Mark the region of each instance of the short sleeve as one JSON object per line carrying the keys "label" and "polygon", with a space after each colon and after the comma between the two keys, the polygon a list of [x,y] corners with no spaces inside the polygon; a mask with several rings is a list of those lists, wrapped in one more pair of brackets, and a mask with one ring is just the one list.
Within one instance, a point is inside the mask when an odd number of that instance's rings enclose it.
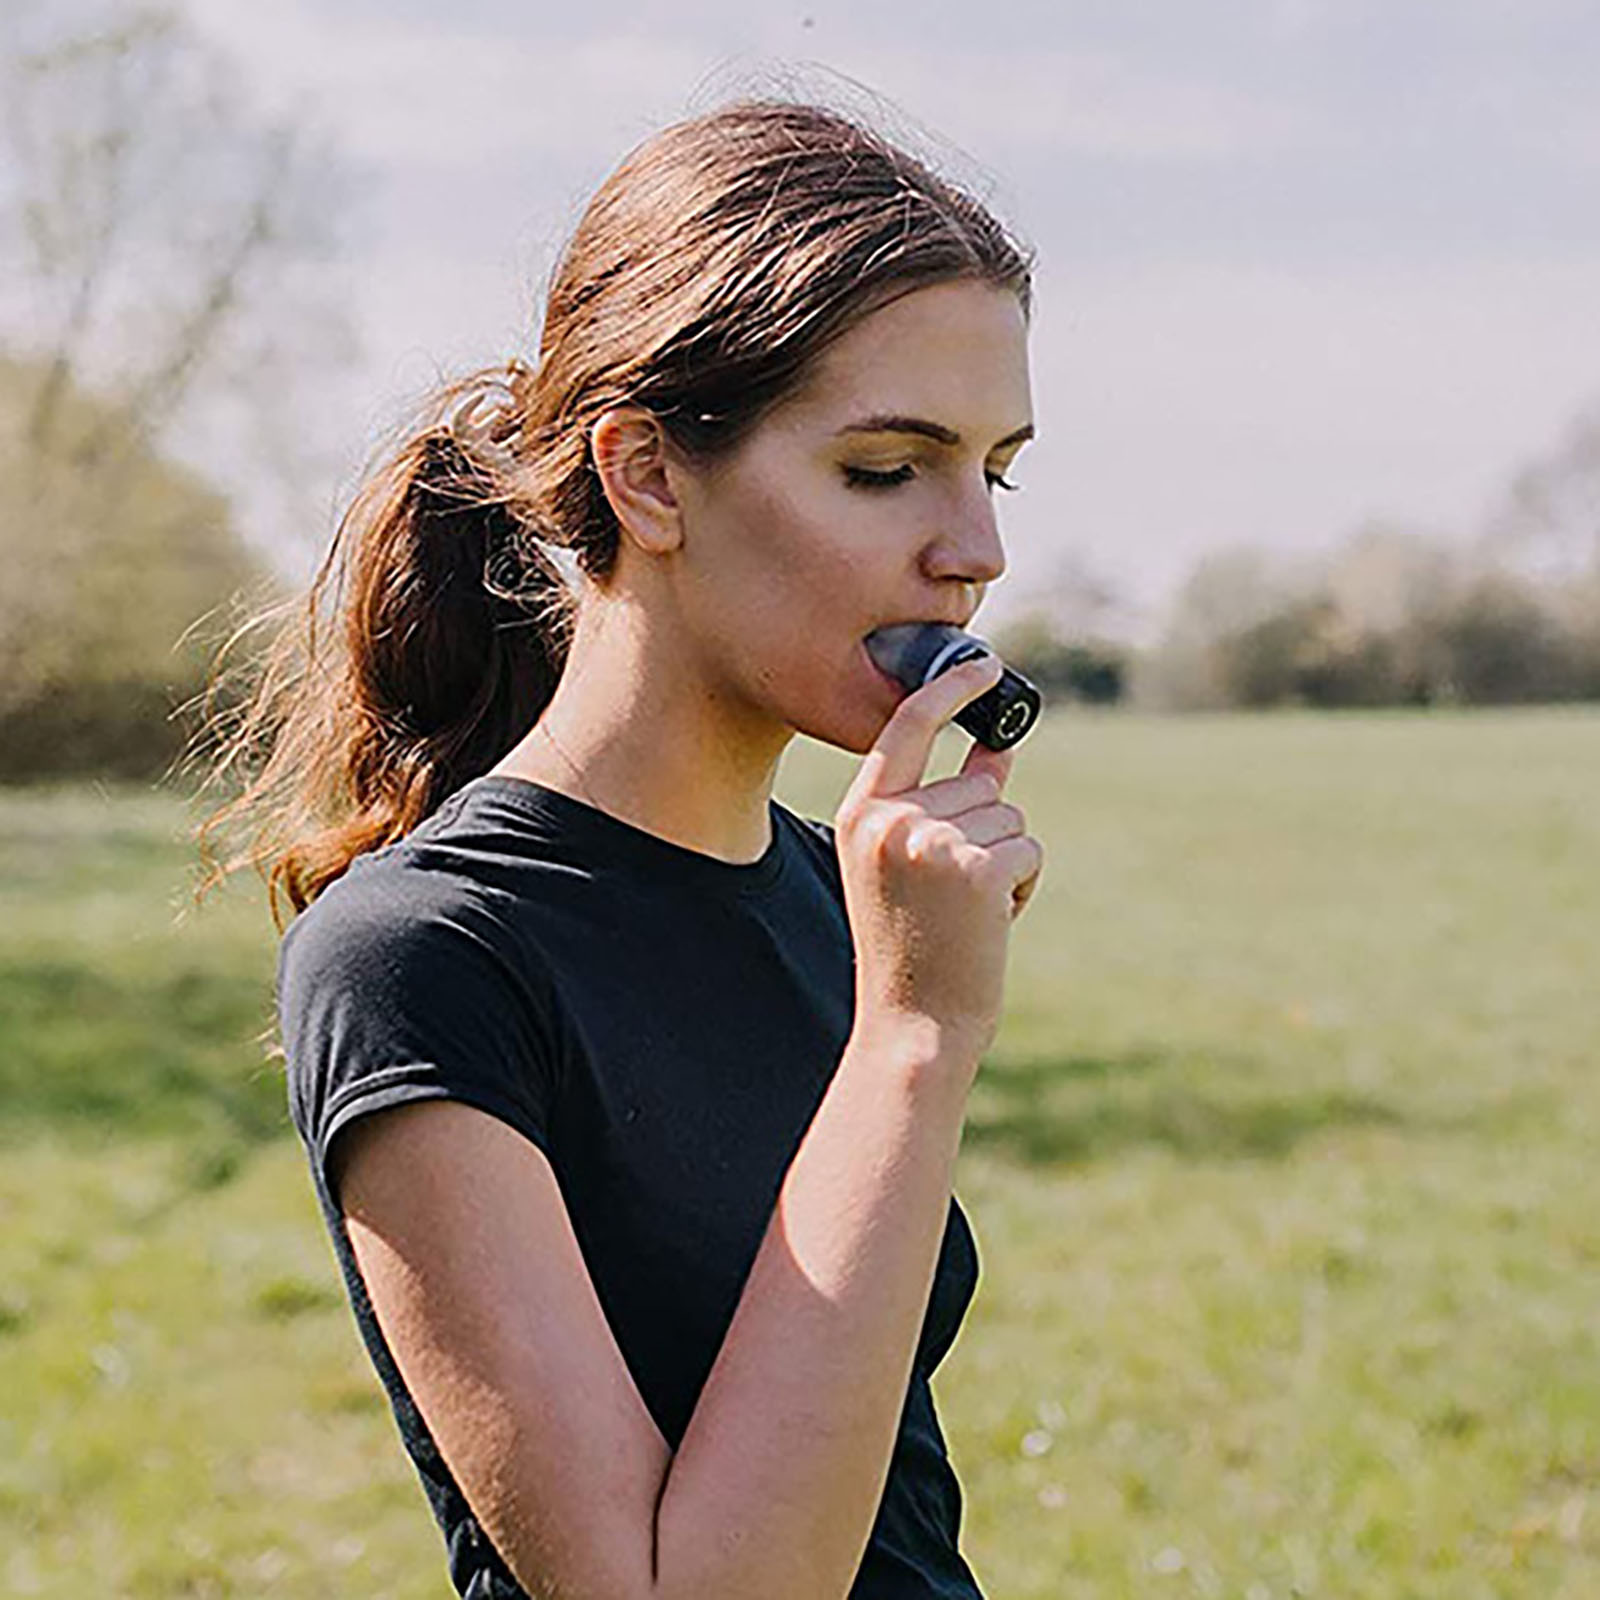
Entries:
{"label": "short sleeve", "polygon": [[554,997],[524,945],[473,897],[425,872],[400,870],[388,862],[338,880],[291,925],[280,946],[277,987],[291,1115],[329,1200],[335,1200],[325,1162],[337,1132],[363,1114],[424,1099],[456,1099],[500,1118],[550,1155],[550,1127],[558,1078]]}

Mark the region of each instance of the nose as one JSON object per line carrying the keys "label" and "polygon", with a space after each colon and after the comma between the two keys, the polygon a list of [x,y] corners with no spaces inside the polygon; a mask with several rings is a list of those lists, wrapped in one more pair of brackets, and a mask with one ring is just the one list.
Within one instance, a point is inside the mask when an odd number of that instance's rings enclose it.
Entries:
{"label": "nose", "polygon": [[962,513],[955,526],[949,528],[925,551],[925,567],[929,576],[944,582],[954,580],[984,586],[998,579],[1006,569],[1006,561],[993,506],[986,502]]}

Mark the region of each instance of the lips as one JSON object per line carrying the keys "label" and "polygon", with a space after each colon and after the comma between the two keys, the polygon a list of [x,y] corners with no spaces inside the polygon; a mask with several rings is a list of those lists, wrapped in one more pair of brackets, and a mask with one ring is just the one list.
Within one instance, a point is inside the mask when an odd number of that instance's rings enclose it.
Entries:
{"label": "lips", "polygon": [[882,669],[875,660],[863,641],[859,645],[859,651],[872,674],[892,689],[897,696],[903,696],[906,692],[905,687]]}
{"label": "lips", "polygon": [[972,608],[957,616],[942,616],[930,614],[884,618],[865,631],[870,634],[880,628],[910,624],[935,624],[954,627],[963,631],[967,631],[977,608]]}

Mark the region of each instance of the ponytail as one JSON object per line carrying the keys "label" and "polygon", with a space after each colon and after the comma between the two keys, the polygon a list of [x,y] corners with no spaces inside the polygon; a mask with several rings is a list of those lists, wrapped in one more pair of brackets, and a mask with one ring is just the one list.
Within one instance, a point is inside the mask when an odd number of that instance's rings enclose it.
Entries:
{"label": "ponytail", "polygon": [[[359,490],[304,601],[275,608],[239,628],[221,649],[206,695],[206,735],[217,745],[205,787],[258,766],[239,794],[203,821],[196,833],[206,871],[200,895],[237,867],[254,864],[267,880],[273,921],[282,929],[280,895],[300,912],[359,855],[405,836],[459,786],[491,768],[535,722],[555,692],[570,641],[575,604],[565,578],[533,536],[508,435],[521,406],[500,404],[507,389],[517,398],[531,376],[515,363],[454,382],[433,399],[420,426],[390,454]],[[231,685],[221,661],[245,633],[276,625],[255,679],[231,712],[218,708]],[[244,850],[222,861],[210,842],[217,829],[243,820],[249,831]]]}

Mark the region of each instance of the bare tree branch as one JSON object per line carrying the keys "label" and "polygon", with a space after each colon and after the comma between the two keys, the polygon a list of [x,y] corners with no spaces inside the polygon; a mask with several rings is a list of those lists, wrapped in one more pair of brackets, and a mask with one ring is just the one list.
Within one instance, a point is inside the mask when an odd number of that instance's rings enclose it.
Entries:
{"label": "bare tree branch", "polygon": [[1585,566],[1600,576],[1600,405],[1594,405],[1574,419],[1556,445],[1518,471],[1491,522],[1484,541],[1492,548],[1514,554],[1541,553],[1569,571]]}
{"label": "bare tree branch", "polygon": [[[43,371],[24,426],[35,459],[65,446],[61,411],[71,383],[88,381],[119,399],[88,435],[72,430],[76,465],[99,476],[110,503],[121,493],[129,459],[175,423],[206,385],[224,378],[228,349],[271,306],[282,317],[285,284],[301,264],[327,250],[344,176],[303,125],[254,117],[228,63],[168,6],[106,16],[103,4],[60,23],[49,8],[25,1],[0,26],[0,246],[8,239],[28,292],[22,316],[0,338]],[[342,342],[321,335],[303,348],[304,366],[326,363]],[[278,371],[278,392],[250,396],[257,409],[287,403]]]}
{"label": "bare tree branch", "polygon": [[227,61],[174,10],[113,0],[0,0],[0,563],[0,774],[46,769],[69,743],[82,759],[165,761],[165,706],[196,689],[202,665],[189,638],[197,619],[227,609],[233,595],[273,580],[235,520],[238,493],[276,486],[292,514],[320,442],[301,423],[300,386],[353,351],[348,322],[328,267],[351,212],[345,169],[304,111],[275,118],[257,112]]}

